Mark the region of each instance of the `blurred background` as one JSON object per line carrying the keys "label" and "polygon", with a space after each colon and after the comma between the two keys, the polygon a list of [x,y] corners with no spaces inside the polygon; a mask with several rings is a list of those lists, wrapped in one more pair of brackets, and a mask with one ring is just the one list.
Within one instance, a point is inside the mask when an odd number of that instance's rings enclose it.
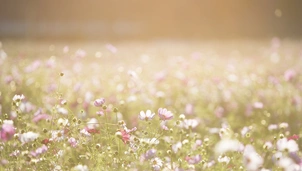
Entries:
{"label": "blurred background", "polygon": [[95,40],[162,39],[227,39],[250,38],[269,38],[274,37],[299,39],[302,35],[302,0],[233,0],[223,1],[201,0],[154,0],[150,1],[140,0],[87,0],[83,1],[69,0],[0,0],[0,38],[43,39],[54,39]]}

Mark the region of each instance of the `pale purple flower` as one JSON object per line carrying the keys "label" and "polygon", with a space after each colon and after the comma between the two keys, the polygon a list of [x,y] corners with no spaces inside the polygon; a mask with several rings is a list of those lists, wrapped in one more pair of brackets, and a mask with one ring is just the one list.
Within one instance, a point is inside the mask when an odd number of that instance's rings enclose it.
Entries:
{"label": "pale purple flower", "polygon": [[101,99],[96,99],[94,102],[94,106],[99,107],[100,107],[105,103],[105,99],[103,98],[99,98]]}
{"label": "pale purple flower", "polygon": [[158,110],[158,114],[161,120],[169,120],[173,118],[173,115],[171,111],[169,111],[165,108],[159,108]]}
{"label": "pale purple flower", "polygon": [[146,112],[142,111],[141,111],[139,115],[139,119],[144,120],[152,120],[155,115],[155,113],[152,113],[151,110],[147,110]]}
{"label": "pale purple flower", "polygon": [[186,155],[185,160],[190,164],[198,164],[201,160],[201,155],[196,155],[191,157],[187,156]]}
{"label": "pale purple flower", "polygon": [[30,154],[35,157],[47,151],[48,149],[48,147],[47,146],[43,144],[43,145],[34,151],[33,150]]}
{"label": "pale purple flower", "polygon": [[295,70],[291,69],[288,69],[286,72],[285,70],[284,77],[286,81],[290,81],[295,77],[296,77],[297,74]]}
{"label": "pale purple flower", "polygon": [[152,149],[148,150],[144,155],[144,158],[147,159],[147,160],[152,158],[155,157],[156,151],[156,149]]}
{"label": "pale purple flower", "polygon": [[152,167],[154,171],[158,171],[161,170],[161,169],[163,165],[163,161],[159,158],[158,157],[151,159],[151,161],[150,162]]}
{"label": "pale purple flower", "polygon": [[39,60],[34,61],[32,64],[28,65],[25,69],[25,72],[30,73],[28,72],[32,72],[39,68],[41,65],[41,61]]}

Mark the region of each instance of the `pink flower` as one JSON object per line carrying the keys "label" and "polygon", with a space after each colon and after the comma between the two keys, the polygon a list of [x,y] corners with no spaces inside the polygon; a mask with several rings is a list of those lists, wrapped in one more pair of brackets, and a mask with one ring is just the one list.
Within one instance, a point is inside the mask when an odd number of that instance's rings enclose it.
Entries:
{"label": "pink flower", "polygon": [[72,137],[68,139],[68,141],[72,147],[76,147],[78,143],[76,139]]}
{"label": "pink flower", "polygon": [[100,116],[104,116],[104,111],[102,110],[98,111],[95,113]]}
{"label": "pink flower", "polygon": [[120,131],[122,135],[121,134],[123,142],[126,144],[128,141],[129,143],[130,138],[130,134],[126,131],[124,130],[122,130]]}
{"label": "pink flower", "polygon": [[190,164],[196,164],[200,162],[201,160],[201,155],[198,155],[194,156],[191,157],[187,156],[186,155],[185,160]]}
{"label": "pink flower", "polygon": [[169,120],[173,118],[173,115],[171,111],[169,111],[165,108],[159,108],[158,110],[158,114],[161,120]]}
{"label": "pink flower", "polygon": [[291,69],[288,69],[286,72],[285,70],[284,77],[286,81],[291,81],[295,76],[296,78],[296,74],[297,75],[295,70]]}
{"label": "pink flower", "polygon": [[112,53],[116,53],[117,52],[117,48],[111,44],[106,44],[106,48]]}
{"label": "pink flower", "polygon": [[15,129],[13,125],[13,121],[8,120],[4,120],[4,122],[0,131],[0,139],[4,141],[7,141],[12,138],[15,133]]}
{"label": "pink flower", "polygon": [[105,103],[105,99],[103,98],[99,98],[101,99],[96,99],[94,102],[94,106],[99,107],[100,107]]}
{"label": "pink flower", "polygon": [[75,56],[78,58],[84,58],[86,55],[86,51],[82,49],[78,49],[75,53]]}
{"label": "pink flower", "polygon": [[298,140],[299,139],[299,135],[294,134],[294,135],[288,137],[288,140]]}
{"label": "pink flower", "polygon": [[262,102],[255,102],[253,106],[254,106],[254,108],[258,109],[262,109],[264,105],[263,104]]}
{"label": "pink flower", "polygon": [[186,104],[185,110],[186,112],[186,114],[191,115],[189,114],[193,114],[193,112],[194,108],[192,104]]}
{"label": "pink flower", "polygon": [[41,120],[45,119],[49,119],[52,117],[50,115],[44,114],[39,114],[35,116],[35,117],[31,120],[36,123],[40,121]]}

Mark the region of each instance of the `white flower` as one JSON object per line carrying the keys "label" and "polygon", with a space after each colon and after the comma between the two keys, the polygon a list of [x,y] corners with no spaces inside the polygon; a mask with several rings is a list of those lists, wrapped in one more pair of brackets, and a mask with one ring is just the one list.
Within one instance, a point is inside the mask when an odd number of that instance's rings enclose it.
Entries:
{"label": "white flower", "polygon": [[59,150],[55,155],[57,158],[62,157],[64,155],[64,151],[63,150]]}
{"label": "white flower", "polygon": [[3,126],[4,124],[13,125],[13,120],[3,120]]}
{"label": "white flower", "polygon": [[99,127],[98,120],[94,118],[90,119],[87,123],[88,130],[89,129],[97,129],[95,128]]}
{"label": "white flower", "polygon": [[158,171],[160,170],[163,165],[163,162],[160,158],[156,157],[152,159],[151,158],[151,162],[150,160],[153,170]]}
{"label": "white flower", "polygon": [[263,160],[261,156],[254,150],[253,146],[249,145],[247,145],[244,150],[243,156],[244,158],[244,163],[246,167],[247,170],[250,171],[256,171],[262,166],[263,162]]}
{"label": "white flower", "polygon": [[241,133],[242,137],[246,135],[246,133],[248,133],[250,129],[249,128],[249,127],[244,126],[246,127],[242,128]]}
{"label": "white flower", "polygon": [[155,138],[143,138],[142,137],[141,142],[145,142],[147,144],[151,145],[155,145],[159,144],[159,140]]}
{"label": "white flower", "polygon": [[294,162],[291,158],[285,157],[281,157],[277,162],[276,164],[280,167],[281,167],[285,170],[283,171],[300,171],[302,170],[301,166],[300,166]]}
{"label": "white flower", "polygon": [[275,124],[272,124],[268,126],[268,130],[270,131],[275,130],[279,127]]}
{"label": "white flower", "polygon": [[173,153],[177,153],[179,149],[180,150],[182,147],[182,143],[180,141],[178,142],[177,143],[172,145],[172,150],[175,152]]}
{"label": "white flower", "polygon": [[264,149],[269,149],[273,147],[271,146],[273,146],[271,142],[267,141],[268,142],[265,142],[264,146],[263,144]]}
{"label": "white flower", "polygon": [[144,120],[152,120],[155,115],[155,113],[153,113],[149,110],[145,111],[147,112],[141,111],[139,115],[139,119]]}
{"label": "white flower", "polygon": [[215,151],[216,155],[221,155],[229,151],[237,151],[241,150],[243,145],[237,140],[229,139],[222,139],[222,140],[218,142],[215,146]]}
{"label": "white flower", "polygon": [[69,124],[68,119],[64,118],[59,118],[57,122],[59,126],[68,126]]}
{"label": "white flower", "polygon": [[263,103],[261,102],[255,102],[254,104],[254,108],[258,109],[262,109],[263,107]]}
{"label": "white flower", "polygon": [[25,143],[33,141],[40,136],[39,135],[39,134],[32,132],[26,132],[28,133],[24,133],[19,136],[19,138],[22,143]]}
{"label": "white flower", "polygon": [[296,141],[292,140],[288,140],[287,138],[281,138],[283,139],[279,139],[277,142],[277,149],[280,151],[282,151],[295,152],[299,150],[298,143],[297,145]]}
{"label": "white flower", "polygon": [[228,164],[230,161],[231,160],[230,157],[226,156],[223,157],[221,156],[218,157],[218,162],[221,163],[223,163]]}
{"label": "white flower", "polygon": [[60,141],[64,139],[64,130],[54,130],[52,131],[51,132],[51,136],[52,134],[51,140],[56,141]]}
{"label": "white flower", "polygon": [[199,122],[198,120],[194,119],[185,119],[184,122],[184,126],[183,124],[184,128],[188,129],[191,128],[192,129],[198,126]]}
{"label": "white flower", "polygon": [[282,122],[284,123],[280,123],[279,126],[279,128],[282,129],[288,128],[288,123]]}
{"label": "white flower", "polygon": [[25,97],[23,94],[21,95],[14,95],[13,100],[13,101],[18,102],[24,99]]}
{"label": "white flower", "polygon": [[86,165],[82,165],[80,164],[76,166],[71,170],[78,171],[89,171],[88,167]]}
{"label": "white flower", "polygon": [[67,115],[68,114],[68,110],[64,108],[60,107],[57,109],[57,112],[60,114]]}
{"label": "white flower", "polygon": [[91,134],[85,129],[83,129],[79,132],[82,134],[86,135],[87,136],[91,136]]}

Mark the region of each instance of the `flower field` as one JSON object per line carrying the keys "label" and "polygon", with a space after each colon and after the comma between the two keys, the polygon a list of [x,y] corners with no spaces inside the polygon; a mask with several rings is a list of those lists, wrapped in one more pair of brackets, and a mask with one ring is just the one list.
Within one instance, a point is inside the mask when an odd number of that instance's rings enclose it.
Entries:
{"label": "flower field", "polygon": [[268,171],[269,170],[302,171],[302,130],[302,42],[295,40],[281,40],[275,37],[271,40],[247,41],[187,41],[113,42],[109,43],[91,42],[87,43],[6,41],[0,42],[0,170],[16,171],[33,170],[77,170],[81,171],[96,170],[128,170],[132,171],[151,170],[159,171],[228,170]]}

